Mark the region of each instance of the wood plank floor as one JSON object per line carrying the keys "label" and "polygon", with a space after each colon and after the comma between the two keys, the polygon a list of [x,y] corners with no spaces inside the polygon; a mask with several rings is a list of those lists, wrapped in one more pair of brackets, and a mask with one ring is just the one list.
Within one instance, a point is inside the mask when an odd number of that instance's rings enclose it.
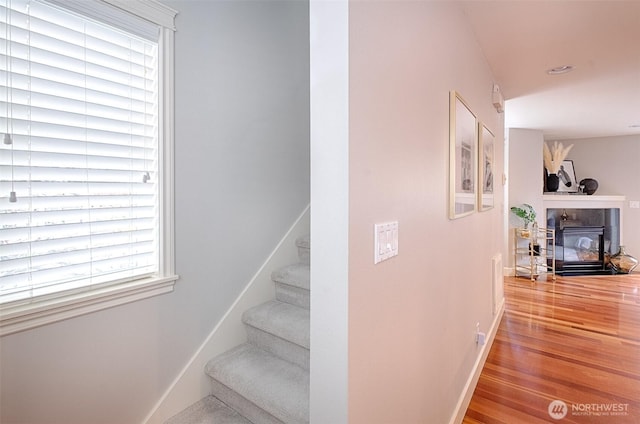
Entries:
{"label": "wood plank floor", "polygon": [[556,282],[543,280],[532,283],[529,279],[509,277],[505,278],[505,312],[463,423],[509,424],[562,423],[640,423],[640,273],[627,275],[603,276],[558,277]]}

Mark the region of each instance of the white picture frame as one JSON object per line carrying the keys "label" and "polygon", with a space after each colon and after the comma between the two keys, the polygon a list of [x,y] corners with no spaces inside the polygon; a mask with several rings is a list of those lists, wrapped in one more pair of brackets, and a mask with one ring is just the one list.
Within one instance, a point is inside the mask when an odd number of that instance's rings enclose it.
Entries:
{"label": "white picture frame", "polygon": [[486,211],[494,207],[494,186],[495,182],[494,175],[495,163],[494,159],[495,151],[495,136],[485,125],[479,122],[478,125],[478,157],[479,161],[478,166],[478,209],[481,211]]}
{"label": "white picture frame", "polygon": [[563,160],[562,164],[559,169],[557,173],[559,180],[559,186],[557,192],[573,193],[577,193],[579,190],[579,186],[576,177],[574,165],[572,160]]}
{"label": "white picture frame", "polygon": [[476,117],[460,94],[455,91],[450,91],[450,131],[449,144],[450,148],[449,185],[449,219],[455,219],[469,215],[476,211],[477,201],[477,176],[478,126]]}

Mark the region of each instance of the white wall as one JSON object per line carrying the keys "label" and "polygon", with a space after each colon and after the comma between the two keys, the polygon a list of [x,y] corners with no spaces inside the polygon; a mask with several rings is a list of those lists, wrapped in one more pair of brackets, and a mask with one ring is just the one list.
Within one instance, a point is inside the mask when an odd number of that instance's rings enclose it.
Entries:
{"label": "white wall", "polygon": [[573,160],[577,179],[592,178],[596,179],[600,185],[595,195],[626,195],[627,202],[623,210],[623,230],[622,239],[628,253],[640,259],[640,209],[629,209],[629,201],[640,200],[640,136],[619,136],[615,137],[594,138],[564,141],[565,146],[571,143],[575,144],[567,158]]}
{"label": "white wall", "polygon": [[[349,423],[446,423],[451,419],[481,351],[475,342],[476,322],[486,332],[494,319],[492,304],[491,259],[503,249],[503,196],[500,190],[503,158],[503,122],[491,104],[493,76],[463,13],[455,2],[351,2],[349,12],[350,89],[349,97]],[[496,136],[496,201],[493,209],[456,220],[448,220],[449,118],[449,90],[458,90],[472,109]],[[376,266],[373,262],[374,224],[399,220],[399,255]]]}
{"label": "white wall", "polygon": [[309,87],[308,6],[305,2],[251,1],[166,1],[178,11],[176,41],[176,268],[181,277],[173,293],[8,336],[0,339],[0,422],[5,423],[140,423],[287,230],[309,202]]}
{"label": "white wall", "polygon": [[512,228],[522,227],[523,221],[511,212],[510,207],[525,204],[531,205],[537,213],[537,222],[540,227],[546,227],[546,219],[542,200],[543,184],[543,160],[542,156],[543,142],[543,132],[538,130],[510,128],[507,132],[509,151],[508,215],[509,228],[507,238],[507,244],[503,253],[505,267],[513,268],[513,239]]}

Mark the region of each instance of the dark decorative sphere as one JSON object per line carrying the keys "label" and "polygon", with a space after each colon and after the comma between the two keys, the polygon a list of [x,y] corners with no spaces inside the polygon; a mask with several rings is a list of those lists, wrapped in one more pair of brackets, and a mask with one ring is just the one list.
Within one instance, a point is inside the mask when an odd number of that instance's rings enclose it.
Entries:
{"label": "dark decorative sphere", "polygon": [[581,180],[579,184],[584,187],[583,191],[588,195],[591,195],[595,193],[599,186],[597,180],[591,178],[587,178],[582,180]]}

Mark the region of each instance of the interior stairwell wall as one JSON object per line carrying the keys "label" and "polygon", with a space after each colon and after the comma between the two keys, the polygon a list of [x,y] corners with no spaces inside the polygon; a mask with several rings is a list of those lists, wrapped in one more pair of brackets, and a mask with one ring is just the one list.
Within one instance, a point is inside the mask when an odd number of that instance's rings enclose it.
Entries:
{"label": "interior stairwell wall", "polygon": [[299,258],[296,240],[300,237],[309,234],[309,206],[293,224],[260,268],[226,312],[222,318],[187,363],[166,392],[144,421],[145,424],[162,424],[168,419],[199,400],[211,394],[211,379],[204,371],[208,361],[218,355],[238,345],[247,341],[246,329],[242,321],[242,314],[250,308],[260,304],[274,299],[274,283],[271,278],[272,273],[280,268],[299,262]]}
{"label": "interior stairwell wall", "polygon": [[[503,249],[503,197],[501,180],[503,157],[503,120],[491,104],[493,75],[457,2],[393,2],[351,2],[349,12],[349,388],[349,423],[444,423],[457,421],[465,408],[463,397],[473,386],[472,376],[486,353],[475,341],[476,325],[488,333],[499,317],[493,311],[492,258]],[[449,119],[449,90],[458,90],[477,116],[495,135],[495,208],[456,220],[448,219]],[[399,224],[399,255],[374,266],[374,224],[397,220]]]}
{"label": "interior stairwell wall", "polygon": [[181,276],[173,293],[141,301],[0,338],[0,420],[3,424],[34,423],[96,424],[141,423],[262,264],[290,226],[309,203],[309,64],[308,3],[288,1],[165,1],[177,11],[175,106],[176,271]]}

